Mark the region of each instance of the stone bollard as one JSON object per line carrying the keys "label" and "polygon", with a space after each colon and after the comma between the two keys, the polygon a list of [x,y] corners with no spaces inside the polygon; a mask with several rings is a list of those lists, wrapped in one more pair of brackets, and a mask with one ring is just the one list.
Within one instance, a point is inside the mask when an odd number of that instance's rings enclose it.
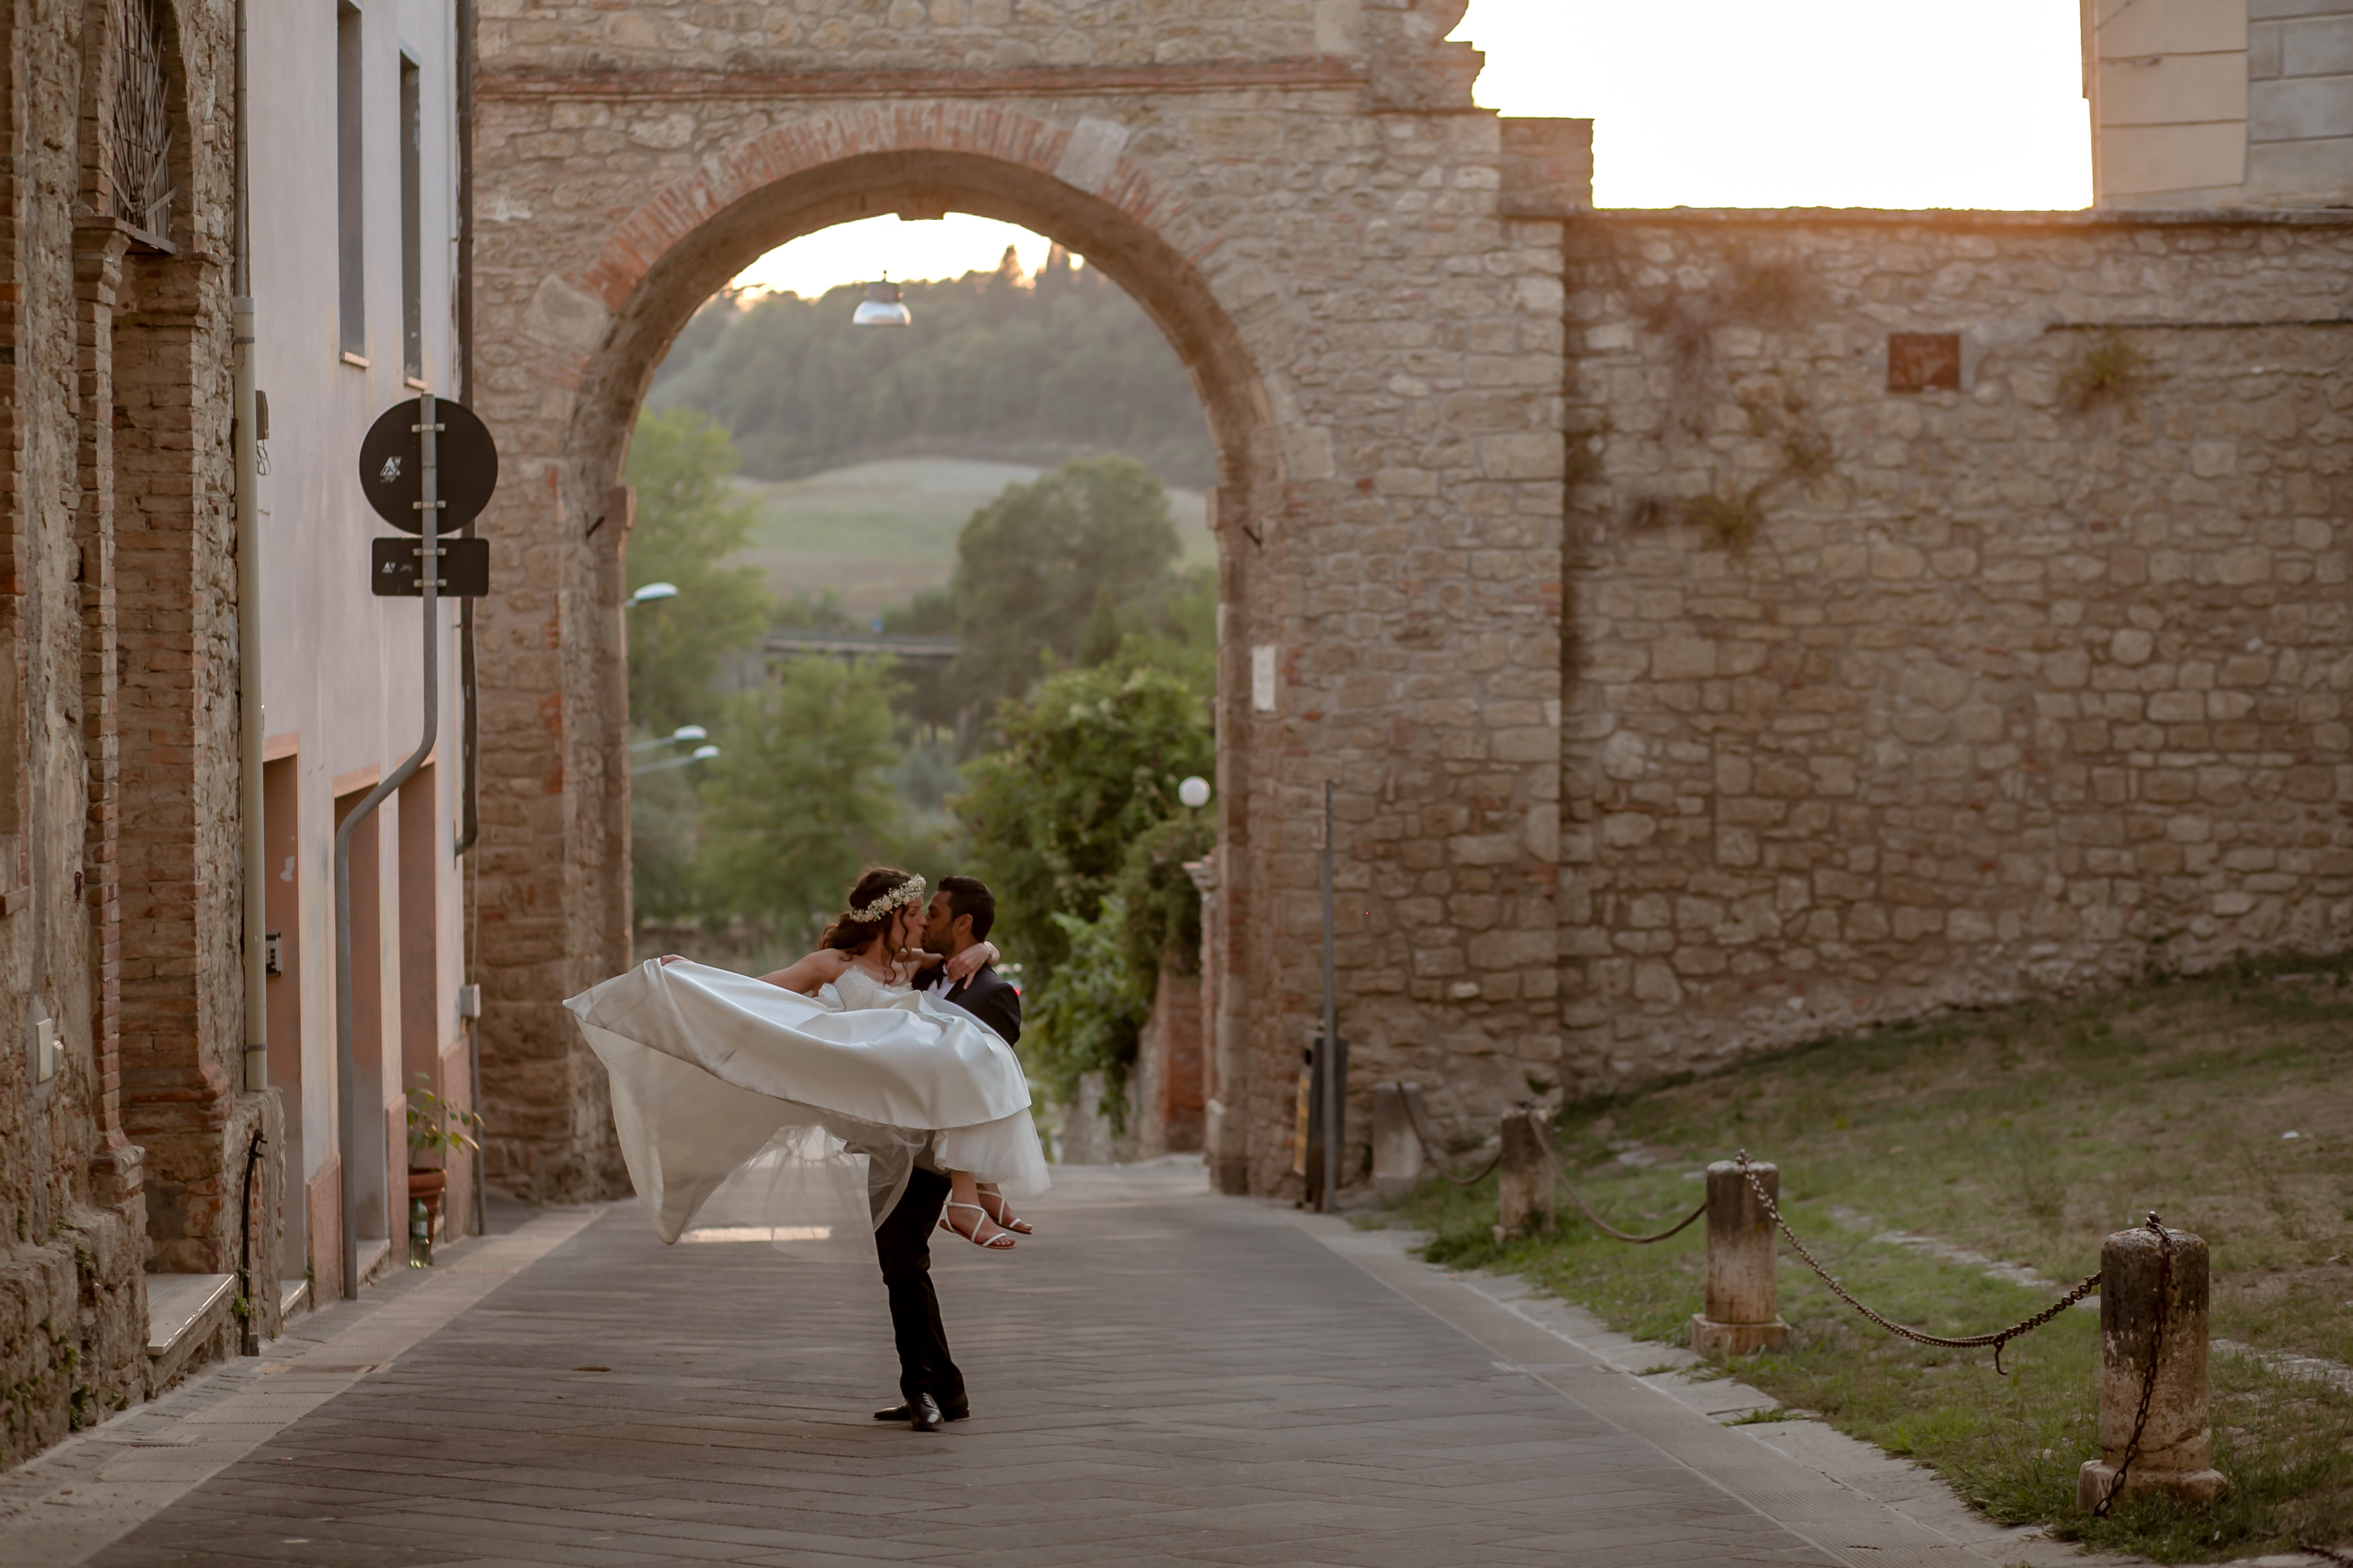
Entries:
{"label": "stone bollard", "polygon": [[1501,1120],[1501,1154],[1498,1168],[1499,1194],[1499,1222],[1493,1230],[1497,1240],[1551,1230],[1555,1216],[1555,1173],[1536,1119],[1545,1114],[1541,1110],[1519,1109],[1504,1112]]}
{"label": "stone bollard", "polygon": [[[2196,1235],[2169,1229],[2169,1265],[2158,1237],[2146,1226],[2108,1236],[2101,1252],[2100,1312],[2102,1350],[2097,1407],[2101,1459],[2085,1462],[2079,1472],[2078,1507],[2094,1510],[2126,1469],[2119,1500],[2144,1491],[2161,1491],[2200,1505],[2215,1501],[2227,1491],[2228,1480],[2210,1465],[2209,1380],[2209,1264],[2207,1245]],[[2162,1279],[2167,1277],[2157,1373],[2138,1447],[2125,1468],[2147,1376]]]}
{"label": "stone bollard", "polygon": [[[1776,1276],[1776,1228],[1736,1162],[1715,1162],[1705,1172],[1706,1236],[1705,1309],[1691,1321],[1691,1349],[1699,1355],[1744,1355],[1788,1344],[1790,1329],[1778,1315]],[[1749,1166],[1767,1193],[1778,1201],[1778,1167],[1769,1163],[1751,1162]]]}
{"label": "stone bollard", "polygon": [[1421,1111],[1423,1126],[1429,1124],[1418,1083],[1377,1083],[1372,1089],[1373,1132],[1372,1137],[1373,1174],[1377,1194],[1386,1202],[1407,1194],[1418,1182],[1424,1171],[1424,1152],[1410,1118],[1413,1111]]}

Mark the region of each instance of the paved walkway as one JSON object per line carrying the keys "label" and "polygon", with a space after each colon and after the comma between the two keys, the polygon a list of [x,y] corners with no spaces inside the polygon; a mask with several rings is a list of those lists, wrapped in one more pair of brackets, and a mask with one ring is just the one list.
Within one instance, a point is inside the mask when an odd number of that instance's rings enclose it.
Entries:
{"label": "paved walkway", "polygon": [[1029,1211],[1041,1234],[1005,1257],[944,1239],[934,1250],[945,1312],[976,1415],[933,1437],[871,1420],[896,1383],[878,1275],[852,1248],[795,1261],[761,1244],[660,1247],[635,1205],[548,1215],[302,1323],[259,1362],[247,1361],[82,1437],[0,1484],[0,1560],[135,1568],[165,1564],[771,1564],[811,1568],[897,1561],[1041,1568],[1062,1563],[1348,1565],[1352,1568],[1766,1563],[1985,1565],[1983,1558],[1615,1368],[1514,1307],[1403,1257],[1392,1238],[1202,1192],[1198,1169],[1074,1170]]}

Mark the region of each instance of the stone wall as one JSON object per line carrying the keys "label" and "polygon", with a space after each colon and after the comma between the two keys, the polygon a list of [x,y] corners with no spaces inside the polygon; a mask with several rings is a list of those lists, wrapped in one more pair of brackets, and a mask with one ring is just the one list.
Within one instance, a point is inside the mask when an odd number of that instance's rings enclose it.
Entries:
{"label": "stone wall", "polygon": [[2353,328],[2338,321],[2353,275],[2353,226],[2337,217],[1696,213],[1596,216],[1569,234],[1571,633],[1564,648],[1563,1071],[1573,1089],[1601,1089],[1862,1022],[2211,964],[2239,952],[2340,950],[2353,940],[2353,752],[2345,708],[2353,685],[2347,547]]}
{"label": "stone wall", "polygon": [[1445,42],[1463,0],[1235,0],[1187,6],[808,0],[733,19],[694,5],[485,7],[477,176],[481,411],[501,436],[503,481],[485,521],[502,591],[484,606],[483,1077],[497,1181],[550,1198],[617,1190],[602,1074],[557,1003],[626,961],[628,871],[617,563],[629,503],[617,486],[638,400],[670,339],[700,303],[767,247],[847,218],[963,210],[1021,222],[1066,242],[1139,299],[1193,371],[1221,458],[1213,511],[1220,541],[1219,1008],[1210,1027],[1219,1099],[1206,1115],[1210,1167],[1227,1189],[1279,1190],[1289,1178],[1291,1078],[1321,992],[1316,870],[1323,783],[1339,786],[1344,1013],[1364,1074],[1449,1075],[1487,1112],[1556,1069],[1562,216],[1584,196],[1553,183],[1583,167],[1581,125],[1514,138],[1469,101],[1476,52]]}
{"label": "stone wall", "polygon": [[[227,257],[228,12],[169,3],[157,7],[171,131],[173,203],[162,231],[126,222],[111,184],[112,100],[121,76],[112,28],[137,6],[17,11],[0,20],[11,142],[0,174],[0,262],[8,271],[0,317],[0,1467],[144,1396],[147,1369],[144,1269],[233,1269],[247,1135],[277,1115],[269,1096],[238,1094],[234,679],[229,520]],[[258,1173],[257,1274],[276,1279],[275,1150]],[[54,1073],[40,1074],[36,1040],[45,1019],[60,1045]]]}

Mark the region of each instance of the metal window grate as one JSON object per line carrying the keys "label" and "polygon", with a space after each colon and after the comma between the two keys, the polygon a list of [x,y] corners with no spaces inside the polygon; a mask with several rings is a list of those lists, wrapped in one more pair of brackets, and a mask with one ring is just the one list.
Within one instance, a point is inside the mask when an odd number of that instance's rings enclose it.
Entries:
{"label": "metal window grate", "polygon": [[117,217],[159,238],[167,235],[173,193],[170,171],[171,133],[160,25],[152,0],[112,0],[116,65],[108,170]]}

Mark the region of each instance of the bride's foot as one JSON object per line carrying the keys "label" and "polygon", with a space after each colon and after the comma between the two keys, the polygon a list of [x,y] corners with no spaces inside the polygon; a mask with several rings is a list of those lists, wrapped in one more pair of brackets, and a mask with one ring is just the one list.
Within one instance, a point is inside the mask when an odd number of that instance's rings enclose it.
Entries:
{"label": "bride's foot", "polygon": [[1000,1193],[983,1188],[977,1193],[977,1202],[990,1220],[1005,1229],[1026,1236],[1034,1234],[1034,1227],[1025,1221],[1012,1215]]}
{"label": "bride's foot", "polygon": [[[941,1222],[942,1226],[986,1249],[1010,1250],[1017,1242],[1010,1231],[996,1223],[979,1205],[951,1202],[945,1205]],[[958,1223],[954,1216],[959,1211],[973,1213],[976,1217],[967,1225]]]}

